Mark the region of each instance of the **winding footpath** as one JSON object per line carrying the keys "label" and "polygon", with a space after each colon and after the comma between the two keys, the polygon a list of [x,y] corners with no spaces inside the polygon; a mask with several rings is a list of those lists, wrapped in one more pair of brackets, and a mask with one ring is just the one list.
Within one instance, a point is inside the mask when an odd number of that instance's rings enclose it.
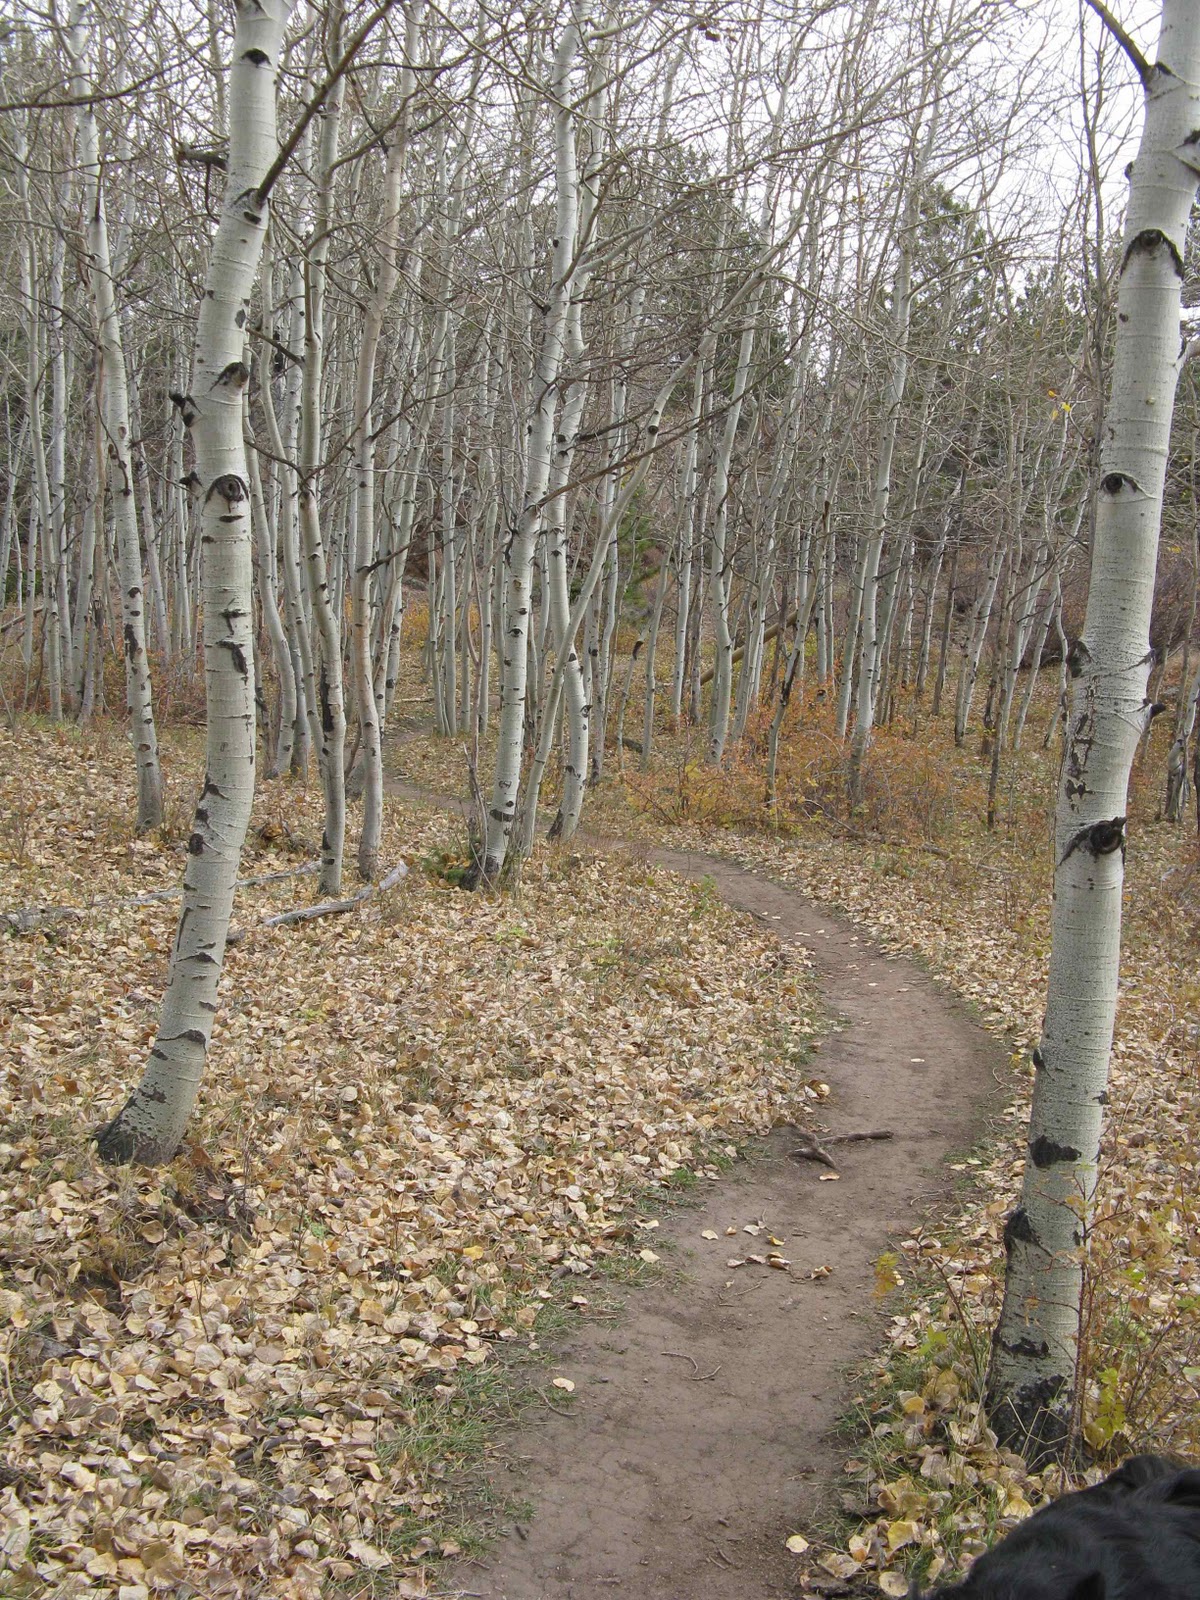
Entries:
{"label": "winding footpath", "polygon": [[[819,1113],[828,1136],[888,1129],[890,1140],[836,1144],[837,1179],[823,1165],[790,1157],[798,1135],[783,1128],[761,1143],[727,1180],[704,1186],[701,1204],[663,1216],[648,1242],[678,1270],[654,1286],[633,1291],[618,1322],[587,1326],[556,1354],[554,1370],[576,1384],[569,1410],[539,1409],[501,1441],[489,1479],[497,1493],[529,1502],[530,1520],[509,1525],[483,1562],[461,1565],[446,1592],[486,1600],[591,1600],[614,1593],[626,1600],[764,1600],[795,1595],[795,1564],[783,1541],[806,1526],[836,1489],[845,1450],[831,1435],[851,1403],[851,1369],[877,1348],[882,1318],[874,1296],[874,1262],[896,1239],[912,1232],[951,1192],[945,1158],[968,1148],[1009,1077],[1005,1051],[973,1022],[965,1008],[908,961],[881,953],[853,925],[761,874],[702,853],[656,849],[650,859],[690,879],[710,878],[727,904],[765,920],[783,940],[807,951],[832,1023],[813,1068],[832,1090]],[[790,1272],[728,1263],[777,1249],[791,1262]],[[429,801],[428,794],[395,783],[398,796]]]}

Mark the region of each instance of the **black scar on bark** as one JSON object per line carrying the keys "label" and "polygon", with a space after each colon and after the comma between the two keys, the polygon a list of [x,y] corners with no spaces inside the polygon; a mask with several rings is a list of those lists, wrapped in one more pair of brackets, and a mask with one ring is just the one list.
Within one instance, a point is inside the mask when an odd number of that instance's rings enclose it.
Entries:
{"label": "black scar on bark", "polygon": [[1015,1243],[1027,1243],[1035,1245],[1039,1243],[1025,1208],[1018,1206],[1006,1220],[1003,1233],[1003,1240],[1006,1256],[1010,1255]]}
{"label": "black scar on bark", "polygon": [[1121,816],[1093,824],[1078,831],[1070,841],[1059,863],[1063,865],[1078,848],[1086,848],[1095,859],[1115,853],[1119,850],[1124,862],[1126,849],[1125,816]]}
{"label": "black scar on bark", "polygon": [[1038,1341],[1024,1336],[1016,1341],[1000,1341],[1002,1347],[1007,1352],[1015,1356],[1019,1355],[1034,1359],[1044,1359],[1049,1353],[1049,1344],[1045,1341]]}
{"label": "black scar on bark", "polygon": [[219,645],[229,651],[234,668],[243,679],[247,678],[249,674],[248,663],[243,649],[237,642],[229,640],[219,640]]}
{"label": "black scar on bark", "polygon": [[248,499],[247,486],[237,474],[225,474],[214,480],[206,496],[206,502],[214,496],[221,496],[230,507]]}
{"label": "black scar on bark", "polygon": [[1078,678],[1091,660],[1090,652],[1081,638],[1075,640],[1071,646],[1067,658],[1067,665],[1071,678]]}
{"label": "black scar on bark", "polygon": [[244,308],[238,310],[234,318],[235,326],[240,329],[245,326],[247,315]]}
{"label": "black scar on bark", "polygon": [[201,800],[211,794],[223,799],[227,798],[220,789],[213,779],[206,773],[201,795]]}
{"label": "black scar on bark", "polygon": [[268,64],[270,59],[267,53],[257,48],[251,48],[243,53],[242,59],[257,67]]}
{"label": "black scar on bark", "polygon": [[1032,1052],[1032,1061],[1035,1069],[1039,1071],[1043,1069],[1045,1065],[1045,1061],[1039,1046],[1035,1046]]}
{"label": "black scar on bark", "polygon": [[203,838],[199,832],[193,832],[189,838],[187,846],[188,853],[194,856],[202,854],[205,846]]}
{"label": "black scar on bark", "polygon": [[248,382],[250,375],[249,370],[245,364],[239,360],[230,363],[223,369],[214,382],[214,386],[221,385],[233,388],[244,388]]}
{"label": "black scar on bark", "polygon": [[1068,1145],[1060,1145],[1044,1136],[1040,1136],[1029,1145],[1030,1156],[1036,1168],[1042,1169],[1061,1162],[1078,1160],[1080,1151]]}
{"label": "black scar on bark", "polygon": [[1135,254],[1144,254],[1149,255],[1164,247],[1170,255],[1176,275],[1182,280],[1184,276],[1184,266],[1178,250],[1173,242],[1162,230],[1152,228],[1142,230],[1130,242],[1125,252],[1122,263],[1123,272]]}
{"label": "black scar on bark", "polygon": [[197,414],[194,402],[191,396],[182,394],[177,391],[171,391],[169,397],[180,413],[185,428],[190,429],[195,419]]}
{"label": "black scar on bark", "polygon": [[194,1044],[202,1046],[206,1046],[207,1042],[204,1034],[201,1030],[194,1028],[189,1028],[184,1030],[176,1037],[181,1040]]}
{"label": "black scar on bark", "polygon": [[137,653],[137,642],[132,624],[126,624],[123,631],[127,659],[132,660]]}
{"label": "black scar on bark", "polygon": [[1105,475],[1101,481],[1101,487],[1104,492],[1110,495],[1117,495],[1122,489],[1126,487],[1135,492],[1141,492],[1139,484],[1132,476],[1119,472],[1112,472]]}

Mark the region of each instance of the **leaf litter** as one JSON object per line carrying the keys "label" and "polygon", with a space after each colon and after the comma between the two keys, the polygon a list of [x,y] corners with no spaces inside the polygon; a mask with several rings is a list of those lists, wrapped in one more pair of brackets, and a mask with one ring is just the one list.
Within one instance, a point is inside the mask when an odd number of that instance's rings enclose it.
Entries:
{"label": "leaf litter", "polygon": [[[461,1457],[453,1425],[480,1407],[479,1384],[506,1350],[537,1348],[539,1309],[640,1245],[637,1197],[683,1170],[713,1178],[740,1138],[801,1119],[815,1095],[795,1065],[813,1028],[814,1001],[804,959],[755,922],[631,856],[549,853],[529,870],[515,899],[463,894],[420,864],[455,854],[454,823],[387,802],[383,859],[410,865],[408,879],[344,917],[267,929],[261,919],[304,903],[312,882],[278,878],[239,890],[208,1071],[187,1146],[163,1170],[103,1168],[88,1139],[137,1078],[152,1040],[177,909],[169,901],[88,907],[175,885],[199,762],[194,736],[165,736],[168,824],[158,836],[133,837],[132,762],[115,732],[23,726],[8,744],[0,771],[0,905],[72,906],[82,913],[6,939],[0,987],[0,1217],[3,1227],[0,1585],[6,1594],[146,1596],[192,1590],[211,1596],[424,1595],[433,1558],[462,1549],[450,1526]],[[260,787],[243,872],[286,871],[320,834],[318,793],[279,781]]]}

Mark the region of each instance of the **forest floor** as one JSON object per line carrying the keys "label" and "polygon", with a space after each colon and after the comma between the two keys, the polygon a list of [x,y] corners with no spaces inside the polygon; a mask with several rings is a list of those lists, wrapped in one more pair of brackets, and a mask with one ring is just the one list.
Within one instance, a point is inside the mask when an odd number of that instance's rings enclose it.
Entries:
{"label": "forest floor", "polygon": [[616,1289],[660,1271],[658,1205],[717,1182],[743,1143],[779,1124],[805,1124],[825,1093],[807,1058],[818,1009],[807,963],[761,923],[633,853],[554,852],[507,898],[462,893],[453,819],[388,800],[383,854],[410,867],[404,882],[345,916],[273,928],[263,918],[316,898],[309,867],[320,828],[318,795],[287,781],[261,784],[243,871],[264,881],[239,892],[208,1073],[187,1146],[166,1169],[109,1171],[97,1163],[90,1135],[136,1079],[152,1039],[178,902],[144,897],[176,887],[202,756],[195,730],[164,738],[169,820],[153,837],[134,838],[129,746],[116,728],[68,729],[27,722],[0,747],[0,910],[26,913],[2,929],[0,1110],[1,1590],[5,1595],[399,1596],[431,1592],[434,1559],[461,1555],[491,1519],[510,1513],[496,1487],[460,1477],[490,1427],[522,1403],[562,1404],[569,1381],[551,1365],[563,1329],[604,1315]]}
{"label": "forest floor", "polygon": [[[911,1573],[927,1582],[969,1558],[1064,1483],[1056,1469],[1030,1475],[1019,1458],[995,1449],[979,1401],[1002,1280],[1002,1226],[1019,1190],[1032,1074],[1029,1055],[1040,1028],[1047,974],[1056,757],[1032,727],[1054,711],[1038,697],[1024,749],[1002,763],[994,829],[985,827],[988,761],[976,735],[955,750],[944,719],[877,730],[864,813],[847,820],[840,751],[819,698],[799,705],[781,762],[778,812],[763,808],[763,730],[751,730],[743,751],[717,772],[704,764],[702,733],[658,737],[653,762],[609,755],[611,777],[590,796],[584,823],[601,833],[694,848],[751,868],[847,916],[886,953],[909,957],[961,999],[1010,1056],[1009,1093],[986,1142],[950,1167],[970,1185],[966,1201],[938,1214],[876,1261],[877,1289],[894,1288],[886,1334],[843,1398],[852,1414],[841,1485],[829,1483],[826,1501],[846,1514],[811,1527],[795,1576],[813,1592],[906,1592]],[[1200,866],[1192,825],[1169,826],[1157,819],[1166,730],[1159,727],[1132,780],[1122,976],[1099,1195],[1086,1266],[1080,1429],[1097,1477],[1105,1465],[1141,1448],[1200,1455],[1200,1250],[1200,1025]],[[464,742],[432,739],[412,725],[394,755],[409,780],[444,791],[463,788]]]}
{"label": "forest floor", "polygon": [[[463,822],[389,798],[384,858],[410,865],[405,882],[345,917],[270,929],[262,917],[315,897],[311,877],[280,877],[240,892],[216,1038],[192,1140],[168,1170],[110,1173],[96,1163],[88,1137],[135,1078],[152,1037],[175,905],[128,898],[174,885],[200,756],[194,731],[168,737],[169,824],[150,840],[132,837],[132,766],[119,733],[24,724],[0,756],[0,910],[45,905],[78,909],[2,936],[0,1143],[3,1593],[395,1596],[446,1593],[455,1561],[465,1592],[534,1600],[573,1593],[547,1580],[571,1504],[591,1506],[576,1553],[636,1596],[904,1591],[908,1567],[928,1576],[971,1550],[1055,1485],[994,1448],[977,1408],[978,1375],[997,1298],[1000,1227],[1018,1181],[1026,1048],[1041,1012],[1046,951],[1045,773],[1009,783],[998,835],[963,820],[979,798],[971,761],[880,739],[877,772],[888,802],[863,833],[822,820],[766,832],[746,773],[709,777],[683,741],[593,796],[589,824],[645,842],[604,855],[585,842],[540,852],[509,898],[462,894]],[[1196,883],[1188,831],[1149,826],[1146,788],[1131,849],[1126,963],[1103,1191],[1089,1295],[1085,1433],[1100,1456],[1149,1444],[1197,1449]],[[244,870],[248,878],[307,865],[319,827],[316,793],[262,783]],[[956,988],[1013,1054],[1017,1091],[990,1146],[936,1171],[938,1148],[963,1150],[1000,1058],[946,997]],[[405,772],[446,794],[463,788],[462,746],[415,733],[399,748]],[[838,1172],[787,1156],[807,1131],[892,1131],[893,1140],[833,1147]],[[741,860],[753,873],[708,860],[693,884],[650,859],[660,840]],[[820,1023],[814,969],[848,1024],[810,1054]],[[510,1531],[488,1565],[463,1567],[486,1529]],[[943,979],[936,985],[889,958],[904,951]],[[795,897],[846,908],[859,933]],[[855,1099],[887,1073],[892,1102]],[[920,1045],[899,1033],[899,1007],[913,1008]],[[755,914],[725,908],[725,890],[752,895]],[[962,1032],[931,1048],[930,1016]],[[936,1207],[957,1176],[974,1198]],[[840,1408],[852,1427],[839,1445],[826,1432]]]}
{"label": "forest floor", "polygon": [[958,1004],[908,962],[882,954],[847,923],[758,873],[695,852],[655,851],[655,864],[711,884],[727,905],[767,921],[782,939],[805,950],[835,1023],[818,1056],[830,1093],[819,1114],[824,1163],[799,1132],[782,1128],[750,1148],[746,1164],[663,1224],[653,1237],[675,1269],[665,1281],[635,1291],[611,1326],[588,1326],[564,1345],[559,1363],[575,1384],[572,1408],[500,1436],[491,1470],[509,1470],[533,1508],[482,1561],[459,1569],[462,1592],[492,1600],[590,1600],[609,1591],[637,1600],[744,1600],[810,1593],[795,1548],[821,1549],[814,1525],[827,1518],[847,1446],[835,1436],[850,1400],[847,1383],[881,1338],[875,1271],[881,1253],[904,1240],[917,1249],[924,1222],[949,1196],[944,1156],[967,1147],[1008,1074],[1007,1059]]}

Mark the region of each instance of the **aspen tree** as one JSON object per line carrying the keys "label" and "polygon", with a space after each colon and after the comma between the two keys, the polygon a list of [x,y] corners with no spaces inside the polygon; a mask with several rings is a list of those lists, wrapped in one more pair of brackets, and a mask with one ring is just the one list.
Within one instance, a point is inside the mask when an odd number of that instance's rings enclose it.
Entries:
{"label": "aspen tree", "polygon": [[407,119],[416,81],[414,63],[423,0],[409,0],[405,13],[403,60],[400,82],[401,121],[388,147],[383,178],[383,204],[376,242],[382,258],[363,321],[355,385],[354,448],[356,513],[350,589],[352,682],[360,732],[364,808],[357,863],[360,877],[369,882],[378,874],[383,792],[382,725],[372,666],[369,581],[377,553],[374,410],[378,345],[399,276],[399,247],[402,188],[408,144]]}
{"label": "aspen tree", "polygon": [[156,827],[162,822],[162,789],[145,632],[144,589],[135,492],[135,473],[125,355],[111,259],[96,114],[89,100],[90,78],[84,61],[87,47],[87,6],[76,0],[68,33],[73,92],[80,100],[77,125],[79,163],[82,174],[89,270],[97,317],[102,389],[98,402],[108,459],[107,479],[117,536],[117,555],[121,594],[126,696],[136,760],[138,797],[136,825],[139,832]]}
{"label": "aspen tree", "polygon": [[1183,357],[1180,309],[1186,231],[1200,176],[1200,12],[1192,0],[1164,0],[1156,63],[1146,62],[1125,34],[1118,34],[1144,85],[1144,127],[1132,172],[1118,283],[1117,318],[1110,390],[1104,425],[1089,597],[1083,633],[1070,650],[1071,699],[1055,831],[1055,889],[1046,1016],[1034,1061],[1036,1076],[1021,1199],[1005,1226],[1006,1280],[987,1381],[989,1418],[1000,1439],[1038,1464],[1069,1449],[1076,1412],[1083,1255],[1093,1198],[1118,985],[1128,781],[1139,737],[1156,710],[1145,695],[1152,655],[1148,644],[1163,490],[1175,393]]}
{"label": "aspen tree", "polygon": [[526,710],[534,548],[543,527],[545,494],[551,470],[554,427],[559,398],[559,376],[564,356],[576,258],[579,187],[574,115],[571,104],[570,81],[580,43],[582,15],[574,9],[563,27],[555,53],[550,89],[554,103],[556,200],[550,297],[543,319],[542,343],[536,364],[533,411],[529,421],[524,506],[505,546],[504,640],[502,649],[500,726],[492,797],[487,817],[483,865],[484,881],[495,881],[502,870],[516,818]]}
{"label": "aspen tree", "polygon": [[277,156],[276,81],[290,6],[287,0],[238,0],[229,79],[229,145],[226,186],[198,315],[190,392],[178,402],[193,443],[201,522],[207,722],[205,775],[189,839],[182,903],[157,1036],[143,1075],[119,1113],[97,1133],[100,1155],[107,1162],[156,1164],[171,1158],[182,1139],[200,1084],[211,1034],[239,861],[254,798],[255,724],[251,582],[251,500],[243,430],[244,391],[249,378],[245,345],[251,298],[267,226],[268,198],[263,187]]}

